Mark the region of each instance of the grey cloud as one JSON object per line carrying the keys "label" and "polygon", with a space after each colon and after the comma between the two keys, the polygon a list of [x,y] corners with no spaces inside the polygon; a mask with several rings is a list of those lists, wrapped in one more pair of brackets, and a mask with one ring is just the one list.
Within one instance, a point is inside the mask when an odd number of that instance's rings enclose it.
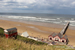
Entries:
{"label": "grey cloud", "polygon": [[[7,11],[7,10],[10,10],[12,12],[12,11],[17,11],[18,12],[18,11],[21,11],[22,12],[23,11],[23,12],[26,11],[27,12],[28,11],[28,12],[33,12],[34,11],[34,12],[41,12],[42,11],[42,12],[48,12],[48,13],[51,13],[52,12],[52,13],[64,13],[64,12],[67,12],[65,13],[66,14],[66,13],[74,12],[73,10],[74,10],[75,7],[74,4],[75,5],[75,0],[33,0],[33,2],[32,3],[28,2],[29,0],[27,0],[27,2],[22,0],[0,0],[0,9],[4,10],[3,9],[7,9],[3,11]],[[20,3],[19,1],[21,1]],[[31,1],[31,0],[30,1]],[[35,2],[34,2],[35,1]],[[73,9],[73,10],[72,9]]]}

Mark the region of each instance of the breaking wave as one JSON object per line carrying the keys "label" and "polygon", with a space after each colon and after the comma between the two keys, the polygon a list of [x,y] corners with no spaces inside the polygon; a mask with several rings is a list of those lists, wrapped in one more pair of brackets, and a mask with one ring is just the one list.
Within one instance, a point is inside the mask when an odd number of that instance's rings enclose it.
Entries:
{"label": "breaking wave", "polygon": [[14,19],[19,20],[17,19],[22,20],[34,21],[39,22],[46,22],[50,23],[63,24],[64,25],[68,22],[72,23],[69,25],[74,26],[75,26],[75,19],[73,18],[68,19],[68,20],[64,18],[58,18],[60,17],[55,18],[49,17],[50,18],[46,17],[48,18],[43,17],[39,17],[31,16],[12,16],[4,15],[0,15],[0,17],[12,19]]}

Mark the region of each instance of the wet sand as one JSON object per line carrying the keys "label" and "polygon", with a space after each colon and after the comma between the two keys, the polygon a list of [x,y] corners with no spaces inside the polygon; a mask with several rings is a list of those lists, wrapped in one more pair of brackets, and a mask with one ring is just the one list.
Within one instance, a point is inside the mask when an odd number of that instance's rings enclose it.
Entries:
{"label": "wet sand", "polygon": [[[13,28],[11,27],[16,27],[18,29],[18,33],[22,33],[26,31],[27,31],[30,36],[32,36],[42,38],[48,38],[49,35],[54,32],[57,33],[58,33],[62,30],[64,26],[62,25],[50,23],[44,23],[38,22],[24,21],[14,21],[10,20],[12,21],[8,20],[1,20],[0,18],[0,27],[5,28],[3,29]],[[75,45],[75,27],[69,27],[69,28],[66,33],[67,37],[68,36],[70,46],[71,45]]]}

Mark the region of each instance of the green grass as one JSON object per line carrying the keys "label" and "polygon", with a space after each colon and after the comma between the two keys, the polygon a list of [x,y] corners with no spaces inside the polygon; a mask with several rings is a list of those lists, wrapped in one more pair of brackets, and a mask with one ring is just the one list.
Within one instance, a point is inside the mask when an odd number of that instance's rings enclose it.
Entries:
{"label": "green grass", "polygon": [[42,45],[48,45],[46,43],[40,42],[27,38],[23,37],[18,35],[17,38],[18,40],[22,40],[24,42],[31,44]]}
{"label": "green grass", "polygon": [[20,40],[15,39],[17,40],[11,39],[12,38],[7,39],[4,37],[0,37],[0,50],[75,50],[71,48],[66,47],[68,46],[59,45],[55,45],[51,46],[47,45],[39,45],[26,43]]}
{"label": "green grass", "polygon": [[0,27],[0,36],[4,36],[4,29]]}
{"label": "green grass", "polygon": [[0,28],[0,36],[1,34],[0,39],[0,50],[75,50],[71,48],[66,46],[60,45],[54,45],[52,46],[48,45],[45,43],[34,41],[34,40],[23,37],[22,37],[18,35],[16,40],[15,40],[11,38],[5,38],[3,35],[4,33],[2,28]]}

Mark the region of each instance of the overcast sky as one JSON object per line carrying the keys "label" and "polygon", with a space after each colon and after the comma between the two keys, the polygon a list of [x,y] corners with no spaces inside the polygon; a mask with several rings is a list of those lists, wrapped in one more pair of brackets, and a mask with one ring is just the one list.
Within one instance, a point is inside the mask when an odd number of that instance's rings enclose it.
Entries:
{"label": "overcast sky", "polygon": [[0,0],[0,12],[11,12],[15,13],[13,12],[18,13],[44,13],[57,14],[71,14],[75,15],[75,0]]}

